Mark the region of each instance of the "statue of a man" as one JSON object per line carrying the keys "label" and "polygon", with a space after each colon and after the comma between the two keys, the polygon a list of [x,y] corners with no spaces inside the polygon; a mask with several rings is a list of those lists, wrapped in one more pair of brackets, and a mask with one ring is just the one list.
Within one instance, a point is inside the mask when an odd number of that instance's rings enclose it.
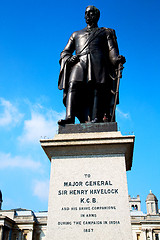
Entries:
{"label": "statue of a man", "polygon": [[[60,63],[61,67],[58,84],[58,88],[64,91],[63,101],[66,108],[66,118],[58,121],[58,125],[70,124],[75,122],[75,116],[79,119],[80,123],[84,123],[90,121],[94,123],[106,121],[111,121],[112,114],[115,96],[116,82],[116,70],[120,62],[125,63],[125,58],[119,54],[115,31],[112,29],[103,27],[99,28],[97,24],[100,16],[100,12],[95,6],[87,6],[85,13],[85,18],[87,25],[84,29],[74,32],[71,36],[66,46],[61,54]],[[73,54],[75,50],[75,56]]]}

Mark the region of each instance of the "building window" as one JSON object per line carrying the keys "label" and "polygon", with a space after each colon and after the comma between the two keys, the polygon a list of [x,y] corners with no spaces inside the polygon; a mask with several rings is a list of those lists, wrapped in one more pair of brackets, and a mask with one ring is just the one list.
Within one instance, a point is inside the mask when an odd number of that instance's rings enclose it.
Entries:
{"label": "building window", "polygon": [[157,234],[155,234],[155,240],[159,240],[159,235]]}
{"label": "building window", "polygon": [[140,234],[137,234],[137,240],[140,240]]}
{"label": "building window", "polygon": [[158,213],[158,204],[156,202],[156,213]]}
{"label": "building window", "polygon": [[153,212],[153,203],[151,203],[151,212]]}
{"label": "building window", "polygon": [[37,233],[36,236],[36,240],[40,240],[40,233]]}
{"label": "building window", "polygon": [[13,234],[13,240],[17,240],[17,234]]}
{"label": "building window", "polygon": [[27,234],[24,234],[23,237],[24,240],[27,240]]}
{"label": "building window", "polygon": [[138,210],[138,206],[136,205],[132,205],[131,208],[132,206],[132,210],[136,210],[137,211]]}

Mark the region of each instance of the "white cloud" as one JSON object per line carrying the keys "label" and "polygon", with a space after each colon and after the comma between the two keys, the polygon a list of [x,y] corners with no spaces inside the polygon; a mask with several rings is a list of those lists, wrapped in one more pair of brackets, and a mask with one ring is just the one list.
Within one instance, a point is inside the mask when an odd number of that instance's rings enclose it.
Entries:
{"label": "white cloud", "polygon": [[22,143],[30,143],[35,144],[35,143],[39,144],[39,140],[42,138],[53,138],[56,132],[57,128],[57,122],[60,118],[64,117],[64,113],[57,113],[56,111],[50,110],[44,108],[40,105],[36,105],[36,108],[34,105],[34,110],[31,110],[31,119],[27,120],[24,121],[24,126],[22,135],[18,138],[21,144]]}
{"label": "white cloud", "polygon": [[1,127],[10,126],[14,126],[21,121],[21,120],[23,116],[23,114],[21,114],[18,110],[11,102],[4,99],[5,98],[0,98],[0,125]]}
{"label": "white cloud", "polygon": [[45,201],[49,200],[48,199],[49,191],[49,180],[34,180],[33,185],[33,192],[34,196],[37,196],[40,200]]}
{"label": "white cloud", "polygon": [[17,168],[26,169],[35,170],[40,169],[41,165],[41,163],[39,162],[33,161],[30,157],[14,156],[14,157],[9,153],[4,153],[0,152],[0,169],[11,168]]}
{"label": "white cloud", "polygon": [[118,113],[119,117],[127,119],[130,119],[130,115],[131,114],[127,113],[122,112],[119,108],[115,109],[117,110],[117,115]]}

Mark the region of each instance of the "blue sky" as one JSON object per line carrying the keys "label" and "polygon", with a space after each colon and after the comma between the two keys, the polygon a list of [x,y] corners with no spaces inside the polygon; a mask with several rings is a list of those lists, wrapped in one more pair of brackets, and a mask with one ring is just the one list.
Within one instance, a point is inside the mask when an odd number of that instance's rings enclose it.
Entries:
{"label": "blue sky", "polygon": [[159,92],[160,84],[159,80],[160,26],[160,4],[158,0],[113,1],[101,0],[83,1],[63,0],[59,1],[43,0],[14,0],[16,1],[6,0],[0,2],[0,127],[0,188],[3,194],[3,209],[8,209],[21,207],[36,210],[47,210],[47,204],[50,169],[50,163],[40,146],[39,139],[44,138],[52,138],[57,130],[57,120],[64,116],[65,109],[62,103],[62,92],[58,90],[57,85],[59,70],[59,56],[72,32],[85,27],[84,14],[86,6],[94,5],[100,9],[101,13],[99,26],[109,27],[116,30],[120,52],[127,60],[120,85],[120,104],[117,109],[117,120],[120,131],[124,134],[134,133],[136,137],[132,170],[127,173],[129,193],[132,197],[140,194],[142,202],[142,210],[145,210],[145,200],[150,189],[160,199],[159,183],[160,177],[159,137],[160,133],[159,122],[160,117],[159,104]]}

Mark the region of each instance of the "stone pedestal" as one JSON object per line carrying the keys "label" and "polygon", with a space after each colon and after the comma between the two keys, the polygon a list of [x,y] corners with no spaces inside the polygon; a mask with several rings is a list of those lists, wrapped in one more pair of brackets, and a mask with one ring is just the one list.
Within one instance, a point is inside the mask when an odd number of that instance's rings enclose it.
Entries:
{"label": "stone pedestal", "polygon": [[127,185],[126,170],[131,170],[134,141],[134,136],[122,136],[120,132],[114,131],[112,132],[80,133],[74,134],[57,134],[53,140],[41,140],[41,145],[51,161],[51,168],[50,187],[48,213],[47,240],[59,240],[63,239],[68,240],[98,240],[131,240],[132,238]]}

